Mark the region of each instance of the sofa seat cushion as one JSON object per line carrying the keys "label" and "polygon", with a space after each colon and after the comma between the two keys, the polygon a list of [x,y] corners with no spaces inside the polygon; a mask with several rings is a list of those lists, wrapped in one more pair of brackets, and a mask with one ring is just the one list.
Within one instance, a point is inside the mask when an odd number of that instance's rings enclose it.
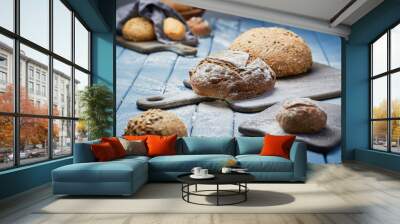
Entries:
{"label": "sofa seat cushion", "polygon": [[292,172],[293,170],[293,165],[292,161],[289,160],[281,157],[273,156],[248,155],[237,155],[236,158],[242,168],[246,168],[251,172]]}
{"label": "sofa seat cushion", "polygon": [[[142,172],[147,169],[147,162],[139,159],[123,159],[119,160],[105,162],[100,162],[80,163],[72,164],[57,168],[52,172],[53,176],[53,181],[62,182],[131,182],[134,175],[135,177],[135,173]],[[147,176],[147,174],[142,174]]]}
{"label": "sofa seat cushion", "polygon": [[163,156],[155,157],[149,160],[149,170],[153,172],[157,171],[170,172],[190,172],[193,167],[200,167],[208,169],[214,172],[218,171],[226,164],[229,159],[235,159],[232,155],[212,154],[205,154],[203,155],[185,155]]}

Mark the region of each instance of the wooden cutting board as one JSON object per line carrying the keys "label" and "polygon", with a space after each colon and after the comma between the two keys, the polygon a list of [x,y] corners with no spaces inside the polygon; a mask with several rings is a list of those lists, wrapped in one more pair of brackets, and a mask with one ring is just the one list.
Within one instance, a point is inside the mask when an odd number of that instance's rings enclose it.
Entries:
{"label": "wooden cutting board", "polygon": [[[327,121],[327,127],[315,134],[296,134],[296,139],[304,142],[310,146],[312,146],[314,151],[325,153],[339,144],[341,140],[341,109],[340,105],[321,102],[317,102],[322,109],[327,113],[328,120]],[[281,108],[283,101],[270,107],[249,119],[249,120],[240,123],[238,129],[241,134],[248,136],[263,136],[268,133],[274,135],[284,135],[289,134],[284,131],[276,120],[275,117],[278,112]]]}
{"label": "wooden cutting board", "polygon": [[116,39],[118,44],[124,47],[141,53],[148,54],[156,52],[165,51],[171,51],[177,53],[178,55],[189,56],[193,55],[193,56],[197,54],[197,48],[185,45],[179,43],[173,44],[165,44],[157,41],[139,42],[128,41],[121,37],[122,36],[117,36]]}
{"label": "wooden cutting board", "polygon": [[[314,63],[312,69],[306,74],[286,78],[278,79],[273,90],[265,94],[255,98],[235,101],[226,100],[232,111],[248,113],[253,113],[262,111],[276,103],[288,98],[301,97],[310,98],[316,100],[321,100],[339,97],[341,93],[341,71],[326,65],[318,63]],[[154,100],[147,100],[147,98],[137,100],[139,108],[155,108],[166,109],[191,104],[196,104],[203,101],[209,101],[210,97],[205,97],[194,94],[171,93],[162,96],[150,97]],[[190,84],[186,79],[183,82],[187,88],[191,88]],[[154,99],[157,98],[161,100],[155,101]]]}

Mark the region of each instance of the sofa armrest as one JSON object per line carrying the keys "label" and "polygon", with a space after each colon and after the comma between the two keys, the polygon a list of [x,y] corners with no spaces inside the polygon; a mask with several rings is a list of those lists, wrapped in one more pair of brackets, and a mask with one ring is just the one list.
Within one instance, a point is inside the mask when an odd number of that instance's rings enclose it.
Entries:
{"label": "sofa armrest", "polygon": [[290,160],[293,162],[294,166],[294,180],[297,181],[304,181],[306,180],[307,166],[307,147],[305,143],[301,142],[294,142],[291,148],[290,155]]}
{"label": "sofa armrest", "polygon": [[92,144],[96,144],[100,142],[99,140],[95,140],[95,141],[84,142],[80,143],[75,143],[74,148],[73,159],[73,163],[78,163],[95,162],[96,160],[91,150],[91,146]]}

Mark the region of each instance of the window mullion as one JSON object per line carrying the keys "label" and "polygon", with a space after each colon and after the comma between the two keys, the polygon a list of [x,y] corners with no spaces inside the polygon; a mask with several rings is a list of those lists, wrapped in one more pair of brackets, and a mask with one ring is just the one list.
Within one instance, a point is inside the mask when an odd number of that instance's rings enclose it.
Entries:
{"label": "window mullion", "polygon": [[[14,69],[13,67],[14,75],[14,112],[19,114],[20,110],[19,100],[20,98],[20,77],[19,79],[20,73],[20,46],[19,39],[15,37],[14,42]],[[20,155],[19,151],[20,147],[20,119],[14,115],[14,127],[13,131],[14,131],[13,135],[14,143],[14,165],[19,167],[20,163]],[[20,29],[20,15],[19,17],[20,0],[14,0],[14,29],[16,34],[19,35]]]}
{"label": "window mullion", "polygon": [[[72,36],[71,40],[72,44],[71,42],[72,49],[71,47],[72,62],[74,66],[71,67],[71,85],[72,97],[71,114],[72,112],[71,117],[75,118],[75,19],[74,21],[75,16],[75,12],[73,10],[71,16],[72,30],[71,34]],[[72,125],[71,136],[71,145],[72,155],[74,154],[75,136],[75,130],[76,122],[74,121],[72,121],[71,127]]]}
{"label": "window mullion", "polygon": [[[48,112],[50,117],[48,120],[48,145],[49,159],[53,159],[53,121],[52,117],[53,115],[53,63],[53,59],[52,55],[49,55],[49,61],[48,82],[48,99],[49,108]],[[49,48],[50,52],[53,52],[53,0],[49,0]]]}
{"label": "window mullion", "polygon": [[[387,113],[388,118],[391,118],[392,117],[391,108],[391,76],[390,72],[387,76],[387,105],[388,115]],[[388,148],[388,152],[391,152],[391,147],[392,143],[391,136],[391,125],[392,121],[390,119],[387,123],[387,130]],[[390,69],[390,30],[388,30],[387,35],[387,71],[391,70]]]}

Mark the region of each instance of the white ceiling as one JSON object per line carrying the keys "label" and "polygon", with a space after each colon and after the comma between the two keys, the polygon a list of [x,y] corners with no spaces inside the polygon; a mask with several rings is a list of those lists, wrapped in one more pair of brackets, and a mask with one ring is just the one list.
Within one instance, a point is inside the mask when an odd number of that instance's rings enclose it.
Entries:
{"label": "white ceiling", "polygon": [[319,19],[329,20],[352,0],[253,0],[249,1],[235,0],[228,0],[226,1],[240,3],[246,2],[246,4],[251,5],[257,7],[267,8],[299,15],[311,17]]}
{"label": "white ceiling", "polygon": [[336,35],[346,37],[351,33],[350,26],[374,8],[380,4],[384,0],[246,0],[174,0],[178,2],[195,6],[202,8],[226,13],[250,18],[263,20],[280,24],[290,25],[317,31]]}

